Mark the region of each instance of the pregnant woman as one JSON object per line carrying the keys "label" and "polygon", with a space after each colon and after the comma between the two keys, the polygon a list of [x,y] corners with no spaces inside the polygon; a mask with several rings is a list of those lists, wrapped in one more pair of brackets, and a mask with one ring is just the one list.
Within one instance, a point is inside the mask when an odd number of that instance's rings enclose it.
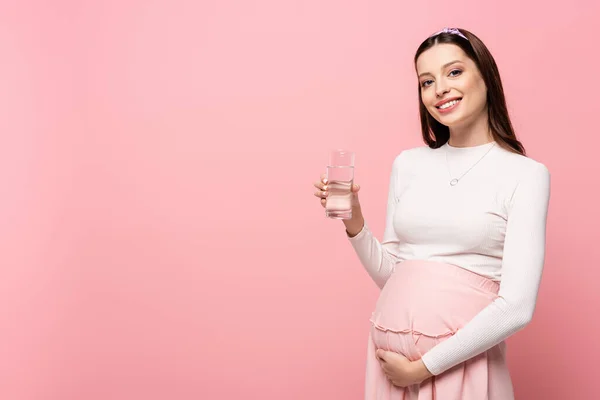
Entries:
{"label": "pregnant woman", "polygon": [[[362,264],[375,283],[382,289],[372,315],[367,357],[365,399],[448,400],[509,400],[515,398],[506,360],[505,340],[530,322],[534,311],[545,258],[546,224],[550,193],[550,173],[544,165],[526,156],[524,148],[512,128],[496,63],[485,45],[472,33],[462,29],[446,28],[425,40],[417,50],[414,61],[419,85],[419,107],[423,138],[426,145],[402,151],[393,161],[387,203],[386,225],[382,241],[378,241],[365,223],[358,198],[358,185],[353,186],[353,219],[343,220],[348,238]],[[315,185],[319,190],[315,193],[324,207],[328,193],[326,179],[323,175]]]}

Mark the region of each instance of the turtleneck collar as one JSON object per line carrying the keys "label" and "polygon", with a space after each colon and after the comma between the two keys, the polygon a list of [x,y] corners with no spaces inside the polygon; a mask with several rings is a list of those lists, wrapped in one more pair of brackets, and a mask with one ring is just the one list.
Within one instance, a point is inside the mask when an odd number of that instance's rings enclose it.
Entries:
{"label": "turtleneck collar", "polygon": [[482,151],[487,151],[489,148],[494,146],[495,140],[487,143],[479,145],[474,146],[462,147],[457,147],[451,146],[447,141],[443,146],[448,153],[453,154],[467,154],[478,153]]}

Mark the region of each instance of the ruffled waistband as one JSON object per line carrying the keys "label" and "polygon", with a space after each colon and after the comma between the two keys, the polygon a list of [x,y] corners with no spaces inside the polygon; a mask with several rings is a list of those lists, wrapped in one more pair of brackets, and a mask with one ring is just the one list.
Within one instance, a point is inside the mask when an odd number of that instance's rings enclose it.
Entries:
{"label": "ruffled waistband", "polygon": [[381,292],[370,321],[377,329],[399,333],[410,333],[438,338],[452,335],[484,308],[496,299],[500,284],[487,278],[454,265],[429,261],[411,260],[399,263]]}

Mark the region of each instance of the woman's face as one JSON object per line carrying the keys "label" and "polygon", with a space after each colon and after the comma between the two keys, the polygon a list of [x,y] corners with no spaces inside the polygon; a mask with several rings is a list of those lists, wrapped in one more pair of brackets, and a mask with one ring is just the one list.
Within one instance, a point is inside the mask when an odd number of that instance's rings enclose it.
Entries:
{"label": "woman's face", "polygon": [[423,103],[429,112],[438,122],[449,127],[459,127],[469,125],[479,118],[487,118],[487,105],[486,101],[487,89],[483,80],[475,64],[464,52],[460,47],[452,44],[438,44],[422,53],[417,60],[416,66]]}

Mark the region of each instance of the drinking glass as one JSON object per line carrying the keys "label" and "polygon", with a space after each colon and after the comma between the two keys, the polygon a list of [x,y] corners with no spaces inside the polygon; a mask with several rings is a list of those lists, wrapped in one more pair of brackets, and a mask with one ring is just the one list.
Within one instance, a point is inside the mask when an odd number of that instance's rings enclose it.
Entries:
{"label": "drinking glass", "polygon": [[327,177],[328,195],[326,198],[325,212],[327,217],[335,219],[352,219],[352,194],[351,189],[354,177],[354,160],[355,156],[354,152],[343,150],[335,150],[330,152],[329,157],[329,163],[327,167]]}

